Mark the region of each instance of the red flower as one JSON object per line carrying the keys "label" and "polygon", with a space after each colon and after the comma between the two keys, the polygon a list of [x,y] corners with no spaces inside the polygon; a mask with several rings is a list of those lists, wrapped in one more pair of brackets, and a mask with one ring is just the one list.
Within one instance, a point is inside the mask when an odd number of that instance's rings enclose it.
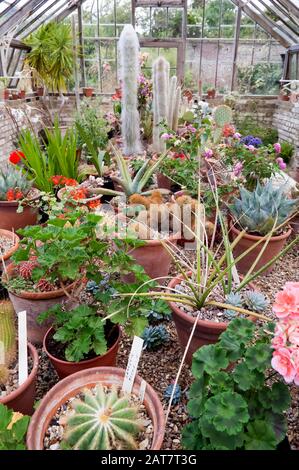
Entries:
{"label": "red flower", "polygon": [[87,204],[90,209],[94,209],[100,206],[101,204],[100,200],[96,200],[88,202],[88,204]]}
{"label": "red flower", "polygon": [[224,125],[222,133],[224,137],[230,137],[234,135],[235,133],[235,127],[229,124],[225,124],[227,125]]}
{"label": "red flower", "polygon": [[83,188],[79,188],[81,189],[77,189],[70,192],[70,197],[75,200],[86,199],[87,197],[87,190]]}
{"label": "red flower", "polygon": [[75,179],[69,178],[65,178],[64,182],[62,183],[65,184],[67,186],[77,186],[79,184]]}
{"label": "red flower", "polygon": [[69,178],[64,177],[66,176],[60,175],[55,175],[50,178],[54,185],[59,186],[64,186],[62,185],[71,186],[77,186],[78,184],[78,183],[75,179]]}
{"label": "red flower", "polygon": [[183,160],[186,159],[186,155],[182,153],[176,153],[173,158],[175,159],[179,159]]}
{"label": "red flower", "polygon": [[24,197],[23,193],[19,190],[9,189],[6,194],[6,197],[7,201],[14,201],[22,199]]}
{"label": "red flower", "polygon": [[113,94],[112,99],[113,101],[117,101],[121,100],[122,96],[121,90],[120,89],[116,89],[116,91],[114,95]]}
{"label": "red flower", "polygon": [[21,161],[22,157],[24,159],[26,158],[23,152],[19,151],[20,150],[16,150],[12,152],[11,153],[9,157],[9,161],[13,164],[17,164]]}

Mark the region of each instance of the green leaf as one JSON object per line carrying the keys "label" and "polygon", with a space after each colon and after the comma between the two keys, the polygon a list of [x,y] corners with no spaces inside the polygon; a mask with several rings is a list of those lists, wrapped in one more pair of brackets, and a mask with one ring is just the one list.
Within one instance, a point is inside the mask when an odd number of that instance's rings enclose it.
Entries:
{"label": "green leaf", "polygon": [[245,391],[252,389],[256,389],[263,386],[265,378],[263,373],[256,371],[258,370],[251,371],[245,363],[239,363],[235,368],[232,375],[234,380],[237,384],[240,390]]}
{"label": "green leaf", "polygon": [[202,450],[204,443],[198,426],[198,422],[199,421],[195,420],[193,422],[189,423],[183,428],[182,433],[182,444],[184,449],[189,450]]}
{"label": "green leaf", "polygon": [[288,409],[291,403],[291,398],[289,390],[287,385],[281,382],[278,382],[273,384],[272,388],[268,387],[264,387],[258,394],[258,398],[262,405],[267,409],[271,409],[275,413],[281,413]]}
{"label": "green leaf", "polygon": [[275,450],[277,445],[277,441],[274,430],[270,424],[264,421],[260,420],[256,420],[247,426],[247,430],[244,434],[245,442],[245,450]]}
{"label": "green leaf", "polygon": [[195,378],[200,378],[203,372],[204,371],[211,375],[220,370],[228,367],[229,363],[228,359],[226,355],[226,351],[219,346],[213,344],[204,346],[198,349],[193,356],[192,367],[192,372]]}
{"label": "green leaf", "polygon": [[205,410],[204,410],[206,418],[212,422],[217,431],[224,432],[224,431],[229,435],[235,435],[241,432],[244,425],[248,422],[249,418],[247,403],[240,394],[230,391],[226,391],[218,394],[208,399],[205,404]]}
{"label": "green leaf", "polygon": [[270,409],[268,412],[267,410],[264,416],[265,416],[265,422],[266,422],[273,428],[276,437],[277,443],[281,442],[285,437],[287,432],[287,422],[286,417],[282,414],[273,413]]}
{"label": "green leaf", "polygon": [[29,416],[23,416],[23,417],[14,423],[12,427],[12,431],[18,441],[20,441],[25,437],[27,430],[29,424],[30,418]]}
{"label": "green leaf", "polygon": [[203,416],[200,421],[199,426],[203,436],[209,439],[213,450],[234,450],[237,448],[241,448],[243,444],[243,436],[241,432],[235,435],[230,435],[226,432],[222,432],[218,431],[208,418],[207,416]]}
{"label": "green leaf", "polygon": [[128,334],[132,336],[136,335],[137,336],[141,336],[145,328],[148,324],[148,321],[146,317],[130,317],[130,321],[131,322],[126,325],[125,329]]}
{"label": "green leaf", "polygon": [[256,370],[260,372],[264,372],[270,365],[271,356],[272,356],[270,345],[265,343],[261,341],[257,341],[255,345],[248,348],[245,354],[245,358],[247,367],[251,370]]}
{"label": "green leaf", "polygon": [[0,429],[1,431],[6,429],[9,424],[11,420],[13,415],[13,411],[1,403],[0,404]]}
{"label": "green leaf", "polygon": [[221,372],[217,372],[211,376],[209,383],[210,390],[213,395],[215,395],[221,392],[231,388],[233,389],[233,382],[230,375],[223,371],[219,371]]}

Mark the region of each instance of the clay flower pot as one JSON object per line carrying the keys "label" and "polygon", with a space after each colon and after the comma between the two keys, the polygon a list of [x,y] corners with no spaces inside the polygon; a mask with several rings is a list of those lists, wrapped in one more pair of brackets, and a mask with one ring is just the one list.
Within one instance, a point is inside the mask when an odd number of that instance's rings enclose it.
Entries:
{"label": "clay flower pot", "polygon": [[[121,388],[126,372],[122,369],[111,367],[99,367],[81,371],[67,377],[58,383],[46,394],[32,418],[27,433],[27,446],[28,450],[42,450],[45,433],[50,423],[58,408],[62,405],[69,399],[79,393],[82,389],[94,387],[98,382],[108,386],[114,385]],[[161,448],[165,431],[165,425],[164,410],[157,394],[149,384],[146,384],[146,388],[144,398],[144,404],[153,422],[153,438],[151,450],[158,450]],[[142,381],[142,378],[137,375],[134,382],[133,393],[138,395]]]}
{"label": "clay flower pot", "polygon": [[[204,320],[198,319],[197,324],[185,360],[188,365],[192,365],[192,358],[194,353],[201,347],[209,344],[213,344],[217,342],[221,333],[225,331],[229,322],[216,322],[209,320]],[[194,327],[195,318],[189,315],[179,308],[176,302],[168,302],[172,311],[172,315],[176,328],[179,341],[183,352],[184,352],[188,342],[193,325]],[[183,277],[184,276],[180,275],[170,281],[169,286],[168,284],[169,289],[174,289],[176,285],[182,281]],[[250,288],[254,289],[254,284],[249,284]],[[255,321],[254,317],[249,318],[253,321]]]}
{"label": "clay flower pot", "polygon": [[[59,289],[51,292],[21,292],[17,294],[8,290],[10,299],[13,304],[15,312],[18,312],[26,310],[27,314],[27,326],[28,340],[35,344],[41,344],[46,333],[52,323],[50,319],[45,322],[41,325],[37,323],[37,317],[43,312],[44,312],[53,306],[68,300],[68,298],[63,289]],[[12,277],[16,268],[14,264],[10,264],[7,268],[7,273],[8,279]],[[73,289],[78,285],[78,280],[65,288],[66,292],[71,293]]]}
{"label": "clay flower pot", "polygon": [[[19,247],[19,242],[20,240],[18,236],[14,233],[10,231],[2,229],[0,229],[0,237],[5,237],[11,239],[15,243],[13,247],[8,251],[4,253],[3,258],[6,267],[11,263],[10,259],[11,257]],[[0,272],[3,270],[2,261],[0,264]]]}
{"label": "clay flower pot", "polygon": [[216,90],[214,89],[209,89],[211,90],[207,90],[207,97],[210,99],[214,99],[216,94]]}
{"label": "clay flower pot", "polygon": [[166,189],[170,191],[173,184],[173,183],[170,178],[166,176],[162,173],[157,173],[157,182],[158,188]]}
{"label": "clay flower pot", "polygon": [[106,353],[100,356],[97,356],[91,359],[85,360],[78,362],[71,362],[64,360],[59,359],[52,355],[48,350],[48,344],[49,338],[53,336],[54,332],[53,328],[49,329],[46,334],[43,341],[43,346],[44,350],[49,358],[55,369],[60,379],[64,378],[79,371],[96,367],[101,367],[116,366],[116,357],[118,352],[121,335],[121,330],[119,326],[120,325],[116,325],[117,329],[116,339],[114,343]]}
{"label": "clay flower pot", "polygon": [[44,96],[44,87],[37,87],[36,90],[36,95],[41,97]]}
{"label": "clay flower pot", "polygon": [[[290,227],[286,232],[280,235],[272,237],[271,238],[264,252],[256,266],[253,272],[257,271],[270,261],[274,257],[280,253],[291,234],[292,230]],[[263,237],[245,233],[233,250],[233,254],[235,259],[257,242],[263,238]],[[239,273],[246,274],[259,254],[265,242],[262,242],[236,264]],[[230,236],[232,240],[236,239],[241,232],[230,221]],[[269,273],[273,270],[274,265],[272,265],[261,274],[265,275]]]}
{"label": "clay flower pot", "polygon": [[19,99],[25,99],[26,95],[26,91],[24,90],[20,90],[18,95],[19,97]]}
{"label": "clay flower pot", "polygon": [[[12,231],[12,230],[16,231],[29,225],[35,225],[37,222],[38,212],[38,208],[32,208],[29,206],[23,206],[23,213],[16,213],[19,205],[18,201],[0,201],[0,228],[3,229]],[[40,196],[38,192],[38,195],[34,196],[31,200],[36,201]]]}
{"label": "clay flower pot", "polygon": [[85,97],[91,97],[93,95],[94,89],[95,88],[89,87],[84,87],[83,89],[83,93]]}
{"label": "clay flower pot", "polygon": [[34,410],[33,407],[35,399],[36,387],[36,382],[38,367],[39,360],[37,351],[32,344],[28,343],[28,351],[33,361],[33,366],[31,371],[28,377],[25,382],[14,391],[4,397],[0,397],[0,403],[1,403],[12,409],[16,412],[19,412],[26,415],[32,415]]}
{"label": "clay flower pot", "polygon": [[[161,277],[167,277],[169,273],[172,260],[171,256],[164,247],[159,239],[154,240],[143,240],[146,245],[135,248],[127,253],[134,258],[137,264],[141,265],[144,269],[147,275],[153,279]],[[179,234],[175,234],[166,239],[162,240],[166,243],[176,245],[179,238]],[[130,283],[134,283],[134,274],[123,275],[122,278],[123,282]]]}

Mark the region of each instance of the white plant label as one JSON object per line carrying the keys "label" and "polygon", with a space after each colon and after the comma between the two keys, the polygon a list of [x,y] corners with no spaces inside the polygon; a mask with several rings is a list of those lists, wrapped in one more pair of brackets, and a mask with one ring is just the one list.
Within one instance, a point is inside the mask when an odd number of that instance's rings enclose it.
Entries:
{"label": "white plant label", "polygon": [[143,339],[137,336],[134,336],[133,342],[131,350],[128,361],[122,388],[122,391],[126,393],[131,393],[133,386],[141,354],[143,346]]}
{"label": "white plant label", "polygon": [[18,312],[18,364],[19,376],[18,378],[19,386],[25,382],[28,376],[28,364],[27,341],[27,316],[26,311]]}
{"label": "white plant label", "polygon": [[144,400],[145,393],[146,389],[146,385],[147,385],[145,380],[142,380],[139,391],[139,398],[142,403]]}

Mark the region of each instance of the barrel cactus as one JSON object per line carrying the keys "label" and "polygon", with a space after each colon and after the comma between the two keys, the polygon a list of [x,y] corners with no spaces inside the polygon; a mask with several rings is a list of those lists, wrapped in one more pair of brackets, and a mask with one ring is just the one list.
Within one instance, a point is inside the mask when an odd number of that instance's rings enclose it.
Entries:
{"label": "barrel cactus", "polygon": [[124,396],[120,396],[120,392],[114,386],[107,390],[100,384],[97,384],[94,392],[90,390],[85,390],[83,399],[77,399],[72,402],[73,412],[68,415],[64,440],[66,446],[70,446],[73,450],[99,450],[122,449],[137,449],[137,445],[134,438],[143,428],[142,422],[137,419],[137,408],[130,403],[128,397]]}
{"label": "barrel cactus", "polygon": [[15,319],[14,310],[11,301],[1,301],[0,304],[0,384],[6,383],[8,376],[8,370],[11,365],[16,357],[16,338]]}

